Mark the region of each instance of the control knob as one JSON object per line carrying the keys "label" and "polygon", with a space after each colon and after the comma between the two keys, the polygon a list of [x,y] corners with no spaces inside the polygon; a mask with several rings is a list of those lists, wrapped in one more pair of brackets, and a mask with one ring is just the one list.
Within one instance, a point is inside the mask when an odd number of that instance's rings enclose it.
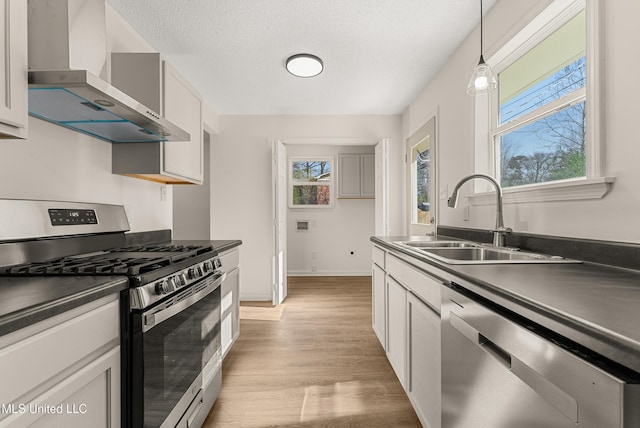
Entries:
{"label": "control knob", "polygon": [[175,281],[176,287],[181,287],[187,284],[187,278],[185,274],[184,273],[179,275],[178,274],[175,278]]}
{"label": "control knob", "polygon": [[166,279],[155,284],[155,292],[157,295],[161,295],[169,293],[172,289],[171,285]]}

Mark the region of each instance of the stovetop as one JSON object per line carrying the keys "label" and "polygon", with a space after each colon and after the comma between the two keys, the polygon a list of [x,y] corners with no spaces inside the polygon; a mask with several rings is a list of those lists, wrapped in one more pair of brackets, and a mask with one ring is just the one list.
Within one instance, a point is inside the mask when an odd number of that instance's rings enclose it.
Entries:
{"label": "stovetop", "polygon": [[27,276],[52,275],[118,275],[137,276],[152,273],[175,265],[178,270],[187,262],[191,260],[195,263],[216,255],[213,245],[184,245],[154,244],[152,245],[137,245],[111,250],[63,257],[50,260],[0,267],[0,275],[23,275]]}

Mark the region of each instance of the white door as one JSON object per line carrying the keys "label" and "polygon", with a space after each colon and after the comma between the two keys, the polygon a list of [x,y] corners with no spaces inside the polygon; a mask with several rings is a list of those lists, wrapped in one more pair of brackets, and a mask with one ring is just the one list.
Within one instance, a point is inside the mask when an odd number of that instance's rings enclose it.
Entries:
{"label": "white door", "polygon": [[387,177],[388,153],[389,139],[382,139],[375,147],[375,235],[380,236],[384,236],[389,235],[388,217],[388,190]]}
{"label": "white door", "polygon": [[436,119],[434,115],[430,120],[406,140],[406,186],[407,192],[409,235],[419,235],[434,234],[436,230],[437,197],[436,188],[436,132],[435,125]]}
{"label": "white door", "polygon": [[273,286],[272,284],[273,295],[272,299],[274,305],[281,304],[287,295],[286,241],[287,185],[287,165],[286,146],[279,140],[272,140],[272,179],[273,221],[274,251],[272,259],[272,270]]}

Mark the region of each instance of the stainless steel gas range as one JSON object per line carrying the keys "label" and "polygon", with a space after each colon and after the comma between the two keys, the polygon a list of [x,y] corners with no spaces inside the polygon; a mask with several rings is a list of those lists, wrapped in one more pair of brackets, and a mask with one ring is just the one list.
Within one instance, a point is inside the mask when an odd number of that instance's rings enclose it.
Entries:
{"label": "stainless steel gas range", "polygon": [[0,254],[0,276],[121,275],[128,277],[129,289],[121,294],[122,371],[122,425],[126,427],[200,427],[221,388],[221,284],[225,277],[216,250],[206,241],[175,241],[146,244],[127,245],[128,222],[123,206],[67,202],[19,200],[0,200],[0,240],[3,250]]}

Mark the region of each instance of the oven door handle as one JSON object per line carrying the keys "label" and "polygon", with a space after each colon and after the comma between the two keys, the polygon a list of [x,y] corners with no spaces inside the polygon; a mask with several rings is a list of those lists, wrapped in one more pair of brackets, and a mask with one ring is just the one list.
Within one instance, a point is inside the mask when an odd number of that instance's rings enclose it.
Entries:
{"label": "oven door handle", "polygon": [[[142,318],[143,324],[142,329],[143,333],[148,331],[163,322],[180,312],[201,300],[219,287],[226,277],[226,272],[218,270],[216,270],[212,276],[213,280],[205,289],[201,290],[190,296],[176,303],[170,300],[146,312],[142,313]],[[210,280],[209,277],[204,280]]]}

